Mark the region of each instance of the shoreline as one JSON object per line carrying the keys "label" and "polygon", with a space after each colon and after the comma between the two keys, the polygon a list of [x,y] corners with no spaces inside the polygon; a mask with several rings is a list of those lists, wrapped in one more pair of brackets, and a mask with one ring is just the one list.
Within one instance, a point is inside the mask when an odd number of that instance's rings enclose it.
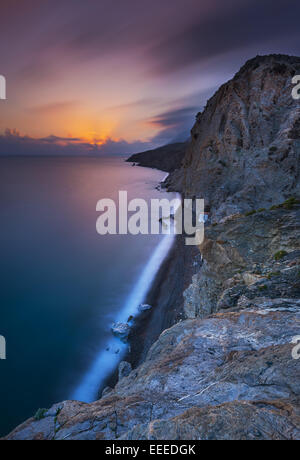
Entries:
{"label": "shoreline", "polygon": [[[158,271],[145,299],[145,303],[152,306],[151,310],[140,313],[135,319],[128,339],[129,349],[125,355],[123,361],[129,362],[134,369],[144,362],[148,352],[164,330],[168,329],[177,323],[185,319],[183,309],[184,299],[183,294],[185,290],[192,282],[192,277],[199,269],[201,265],[201,256],[197,247],[185,245],[185,240],[184,235],[176,235],[174,242],[168,254],[162,263]],[[105,380],[105,384],[99,389],[99,397],[101,398],[102,391],[108,387],[113,389],[118,382],[119,365],[109,377]]]}
{"label": "shoreline", "polygon": [[[192,277],[196,272],[196,268],[199,268],[201,261],[201,257],[197,248],[193,247],[188,247],[184,245],[184,237],[181,235],[177,235],[173,246],[160,268],[148,294],[145,302],[153,306],[151,310],[142,314],[137,318],[135,326],[129,337],[129,341],[131,348],[131,352],[127,354],[127,358],[134,368],[141,364],[145,359],[148,352],[151,347],[157,340],[163,331],[169,328],[184,319],[183,306],[184,301],[183,294],[184,290],[189,286]],[[196,256],[199,255],[199,259],[198,263],[194,265]]]}
{"label": "shoreline", "polygon": [[[113,390],[104,393],[104,397],[89,405],[74,401],[63,401],[44,413],[43,419],[26,421],[7,436],[8,440],[42,439],[53,440],[103,440],[114,442],[177,440],[300,440],[299,402],[300,378],[298,339],[300,319],[300,185],[298,180],[300,161],[298,110],[291,98],[290,76],[300,68],[300,57],[273,55],[255,57],[247,62],[232,79],[220,87],[197,117],[191,132],[191,141],[182,168],[174,172],[167,181],[167,190],[180,191],[188,197],[203,197],[209,206],[212,224],[206,226],[204,239],[199,246],[186,247],[183,237],[177,237],[172,251],[165,252],[150,279],[147,274],[142,278],[143,296],[154,308],[137,320],[129,338],[131,350],[127,357],[135,367],[131,373],[129,364],[119,367],[120,380]],[[160,330],[164,331],[152,346]],[[97,375],[96,389],[101,385]]]}

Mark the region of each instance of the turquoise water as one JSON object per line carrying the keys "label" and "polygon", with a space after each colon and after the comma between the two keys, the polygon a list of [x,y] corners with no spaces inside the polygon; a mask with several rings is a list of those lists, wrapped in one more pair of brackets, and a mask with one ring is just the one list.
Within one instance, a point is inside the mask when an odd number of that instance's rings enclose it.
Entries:
{"label": "turquoise water", "polygon": [[0,300],[0,335],[5,336],[7,343],[7,361],[0,361],[0,434],[4,435],[18,424],[34,414],[38,408],[49,407],[56,402],[74,397],[88,401],[95,399],[99,388],[112,367],[121,359],[125,347],[119,342],[111,338],[110,326],[116,320],[124,320],[125,316],[136,308],[147,290],[163,258],[171,244],[170,237],[158,236],[98,235],[96,231],[96,203],[103,198],[117,199],[119,190],[127,190],[129,198],[164,198],[166,194],[155,190],[156,184],[164,178],[164,173],[150,169],[133,167],[120,159],[72,158],[0,158],[0,189],[1,221],[0,244],[1,256],[0,277],[1,281]]}

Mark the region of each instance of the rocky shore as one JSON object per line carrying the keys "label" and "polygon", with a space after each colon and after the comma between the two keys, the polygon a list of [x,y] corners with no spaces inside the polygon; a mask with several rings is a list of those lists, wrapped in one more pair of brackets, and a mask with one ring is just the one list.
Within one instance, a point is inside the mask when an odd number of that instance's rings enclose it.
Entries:
{"label": "rocky shore", "polygon": [[[171,327],[184,318],[184,291],[189,287],[192,282],[193,275],[197,273],[202,263],[201,255],[197,247],[186,247],[184,237],[178,234],[170,252],[160,268],[156,276],[152,286],[146,297],[146,304],[151,305],[151,309],[147,309],[138,316],[133,319],[128,339],[129,347],[129,351],[125,358],[127,364],[128,362],[133,369],[145,361],[148,352],[152,345],[159,337],[161,332]],[[119,379],[119,369],[116,369],[107,379],[104,385],[104,392],[110,391],[117,383]]]}
{"label": "rocky shore", "polygon": [[88,439],[131,440],[142,439],[159,440],[254,439],[300,439],[300,353],[296,348],[300,333],[300,107],[291,96],[293,75],[300,74],[300,58],[273,55],[250,60],[232,80],[224,85],[208,103],[203,113],[198,115],[182,165],[171,173],[166,182],[168,189],[179,191],[185,196],[205,198],[211,209],[211,224],[206,227],[205,240],[199,248],[188,249],[179,240],[150,294],[146,302],[152,305],[140,327],[143,353],[137,352],[138,342],[132,344],[132,368],[122,363],[117,386],[91,405],[69,400],[59,403],[38,417],[30,419],[11,433],[6,439]]}

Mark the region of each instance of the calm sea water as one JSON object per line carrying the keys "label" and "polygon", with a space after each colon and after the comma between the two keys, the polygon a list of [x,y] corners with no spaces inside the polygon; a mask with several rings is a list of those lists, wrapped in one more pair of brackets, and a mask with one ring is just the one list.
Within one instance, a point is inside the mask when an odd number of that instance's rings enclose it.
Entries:
{"label": "calm sea water", "polygon": [[7,339],[7,360],[0,363],[0,435],[4,435],[18,424],[34,414],[38,408],[50,407],[53,403],[74,397],[88,401],[96,398],[98,389],[111,369],[122,356],[125,347],[111,336],[110,327],[114,319],[123,320],[142,300],[163,258],[171,245],[170,237],[158,236],[99,236],[96,232],[96,202],[103,197],[117,199],[118,190],[128,190],[129,198],[162,198],[167,194],[154,190],[157,183],[162,180],[165,174],[154,170],[132,167],[121,159],[71,158],[0,158],[0,203],[1,215],[0,248],[1,257],[0,274],[1,283],[0,298],[0,334]]}

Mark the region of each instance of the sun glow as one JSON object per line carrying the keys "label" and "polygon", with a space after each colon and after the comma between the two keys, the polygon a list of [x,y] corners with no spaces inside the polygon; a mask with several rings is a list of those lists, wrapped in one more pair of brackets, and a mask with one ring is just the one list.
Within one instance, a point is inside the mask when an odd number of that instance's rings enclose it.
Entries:
{"label": "sun glow", "polygon": [[68,126],[68,132],[67,137],[71,139],[78,139],[78,142],[101,146],[109,139],[117,140],[116,131],[116,122],[112,120],[108,119],[101,119],[98,121],[94,119],[84,118],[83,119],[77,120],[78,119],[65,121],[65,126]]}

